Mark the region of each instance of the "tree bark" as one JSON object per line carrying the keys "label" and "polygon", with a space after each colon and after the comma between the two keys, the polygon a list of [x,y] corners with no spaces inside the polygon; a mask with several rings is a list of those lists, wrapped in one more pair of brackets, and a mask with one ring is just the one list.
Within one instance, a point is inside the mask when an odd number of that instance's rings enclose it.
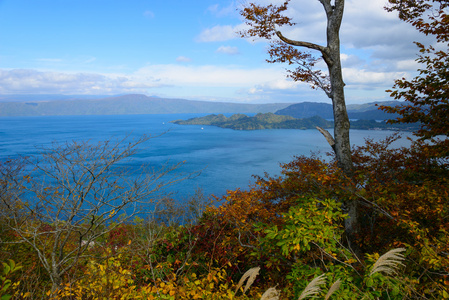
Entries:
{"label": "tree bark", "polygon": [[[353,164],[351,154],[351,147],[349,134],[350,124],[346,108],[344,89],[345,84],[343,80],[340,56],[340,40],[339,33],[344,11],[345,0],[336,0],[332,6],[331,0],[319,0],[325,10],[327,18],[327,43],[326,47],[303,41],[294,41],[284,37],[280,31],[275,32],[282,41],[290,45],[304,47],[320,51],[325,62],[328,68],[330,80],[330,92],[326,94],[331,98],[333,106],[334,126],[334,145],[331,145],[335,153],[338,165],[347,177],[351,178],[353,175]],[[350,242],[354,240],[360,228],[359,203],[355,200],[350,200],[345,203],[346,209],[349,216],[345,223],[346,234]],[[324,134],[329,142],[328,134]],[[354,245],[350,245],[356,250]]]}
{"label": "tree bark", "polygon": [[[333,103],[335,152],[338,164],[346,176],[350,178],[353,176],[353,164],[351,154],[351,147],[349,134],[350,124],[346,108],[344,90],[345,84],[343,80],[340,56],[340,40],[339,33],[343,15],[345,0],[336,0],[334,6],[330,5],[330,0],[320,0],[327,14],[327,44],[326,51],[331,61],[325,60],[328,66],[331,85],[331,98]],[[360,210],[358,200],[348,200],[345,204],[349,218],[345,222],[345,229],[349,244],[355,252],[359,252],[353,242],[360,230]]]}
{"label": "tree bark", "polygon": [[[334,149],[339,166],[347,177],[351,178],[353,175],[353,164],[351,154],[351,147],[349,134],[350,124],[346,108],[344,90],[345,85],[343,80],[340,56],[340,41],[339,32],[343,15],[344,7],[344,0],[336,0],[334,6],[331,6],[329,0],[320,0],[326,10],[327,18],[327,51],[331,61],[328,65],[331,84],[331,97],[333,105],[334,123],[334,135],[335,145]],[[353,243],[360,231],[360,209],[358,200],[352,199],[344,203],[349,217],[345,221],[345,230],[349,245],[357,253],[359,252],[357,246]]]}

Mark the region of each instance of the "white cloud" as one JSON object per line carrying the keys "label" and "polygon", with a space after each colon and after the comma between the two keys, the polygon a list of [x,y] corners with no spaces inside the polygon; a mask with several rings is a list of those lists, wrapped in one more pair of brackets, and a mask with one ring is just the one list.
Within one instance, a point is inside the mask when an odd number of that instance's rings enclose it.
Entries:
{"label": "white cloud", "polygon": [[237,47],[227,46],[220,46],[216,51],[217,53],[221,53],[230,55],[234,55],[239,54],[239,51]]}
{"label": "white cloud", "polygon": [[208,11],[212,13],[216,13],[219,9],[219,4],[215,4],[210,6],[207,8],[207,12]]}
{"label": "white cloud", "polygon": [[228,25],[222,26],[218,25],[211,28],[203,30],[197,38],[196,40],[200,42],[210,42],[225,41],[237,38],[236,29],[232,26]]}
{"label": "white cloud", "polygon": [[396,65],[396,69],[406,71],[416,71],[419,67],[419,63],[414,59],[411,59],[407,60],[402,60],[397,62]]}
{"label": "white cloud", "polygon": [[364,69],[350,68],[343,68],[343,74],[344,80],[348,89],[377,89],[375,88],[384,89],[391,87],[395,79],[400,78],[407,76],[407,73],[401,72],[377,72]]}
{"label": "white cloud", "polygon": [[252,86],[266,82],[275,81],[285,76],[282,68],[276,67],[269,67],[253,69],[247,69],[235,66],[220,66],[208,65],[196,66],[174,65],[151,65],[140,69],[133,74],[138,78],[146,76],[160,79],[160,82],[167,85],[182,86],[206,86],[229,87],[243,87]]}
{"label": "white cloud", "polygon": [[183,63],[187,62],[191,62],[192,60],[191,58],[183,56],[180,56],[176,58],[176,61],[179,62],[183,62]]}
{"label": "white cloud", "polygon": [[148,80],[136,80],[129,76],[109,74],[108,75],[87,73],[69,73],[18,69],[8,70],[0,69],[0,94],[25,93],[33,93],[40,94],[44,93],[55,94],[101,94],[131,92],[141,92],[161,85],[152,78],[145,78]]}
{"label": "white cloud", "polygon": [[349,54],[342,53],[340,56],[341,58],[342,66],[345,67],[351,67],[358,66],[366,62],[357,56],[352,54],[347,55]]}
{"label": "white cloud", "polygon": [[[142,68],[131,74],[108,74],[74,73],[20,69],[6,70],[0,68],[0,94],[46,93],[51,94],[107,94],[130,93],[154,93],[159,89],[167,89],[172,90],[181,89],[184,94],[180,97],[192,98],[191,90],[212,91],[209,97],[217,96],[213,92],[219,90],[228,95],[234,94],[238,91],[245,91],[249,94],[252,88],[258,90],[258,95],[269,94],[276,90],[293,90],[300,85],[286,79],[284,69],[279,66],[265,66],[255,69],[248,69],[236,66],[222,66],[204,65],[200,66],[172,64],[166,65],[150,65]],[[204,93],[202,96],[207,97]]]}
{"label": "white cloud", "polygon": [[[108,94],[131,93],[156,94],[191,99],[212,99],[219,96],[232,101],[275,102],[329,101],[323,92],[311,90],[308,84],[287,79],[282,65],[263,65],[259,68],[247,68],[236,66],[223,66],[203,65],[199,66],[175,64],[158,65],[149,65],[129,74],[104,74],[53,72],[19,69],[10,70],[0,69],[0,94],[42,93],[55,94]],[[405,76],[406,72],[378,72],[366,69],[348,67],[343,69],[344,78],[350,95],[358,96],[354,91],[359,91],[376,89],[382,91],[391,87],[395,79]],[[343,55],[343,62],[352,57]]]}
{"label": "white cloud", "polygon": [[288,90],[295,89],[300,85],[304,83],[299,82],[295,82],[291,80],[288,80],[284,78],[280,78],[280,79],[273,81],[269,82],[263,86],[268,88],[272,90]]}
{"label": "white cloud", "polygon": [[89,57],[91,58],[87,58],[81,63],[88,64],[89,64],[97,60],[96,57]]}
{"label": "white cloud", "polygon": [[323,91],[317,90],[312,90],[307,83],[291,81],[281,77],[279,80],[275,80],[246,89],[242,89],[238,92],[242,95],[246,96],[245,99],[249,102],[267,103],[280,102],[288,102],[295,103],[307,101],[320,102],[330,102],[330,100]]}
{"label": "white cloud", "polygon": [[227,6],[226,7],[222,7],[218,4],[212,5],[208,7],[207,11],[211,12],[214,16],[218,17],[222,17],[229,16],[235,14],[236,14],[236,6],[234,1]]}
{"label": "white cloud", "polygon": [[150,10],[146,10],[143,14],[145,17],[151,19],[155,17],[155,16],[154,12]]}
{"label": "white cloud", "polygon": [[196,41],[201,42],[213,42],[226,41],[239,38],[239,32],[247,28],[247,24],[240,24],[235,26],[227,25],[218,25],[211,28],[204,29],[196,38]]}
{"label": "white cloud", "polygon": [[39,58],[35,60],[39,62],[50,63],[58,63],[63,62],[63,59],[57,58]]}

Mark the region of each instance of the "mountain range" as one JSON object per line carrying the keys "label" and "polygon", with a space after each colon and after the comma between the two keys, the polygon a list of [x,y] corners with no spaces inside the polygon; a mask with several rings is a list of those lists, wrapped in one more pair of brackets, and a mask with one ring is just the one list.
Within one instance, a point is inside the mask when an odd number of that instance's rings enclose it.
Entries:
{"label": "mountain range", "polygon": [[[112,115],[135,114],[164,114],[187,113],[205,113],[209,114],[232,113],[250,114],[254,113],[274,113],[278,115],[285,115],[297,118],[306,118],[317,116],[327,119],[333,119],[331,104],[325,103],[304,102],[295,104],[287,103],[255,104],[247,104],[224,102],[201,101],[153,97],[137,94],[104,97],[94,96],[89,98],[85,96],[43,95],[0,95],[0,117],[11,116],[38,116],[61,115]],[[375,103],[369,103],[358,105],[347,105],[349,119],[371,119],[382,120],[396,117],[378,110]],[[385,105],[399,105],[397,101],[379,102]]]}
{"label": "mountain range", "polygon": [[[315,116],[319,116],[325,119],[333,119],[333,108],[331,104],[323,103],[303,102],[301,103],[293,104],[285,108],[279,110],[274,114],[291,116],[295,118],[307,118]],[[373,120],[384,120],[397,118],[399,115],[386,113],[378,109],[376,105],[395,106],[400,105],[400,102],[396,101],[388,101],[386,102],[375,102],[363,104],[347,105],[348,118],[352,119]]]}
{"label": "mountain range", "polygon": [[136,94],[120,96],[88,99],[78,98],[79,99],[44,100],[40,99],[36,101],[31,96],[29,101],[24,100],[20,101],[6,101],[4,97],[0,105],[0,116],[34,116],[57,115],[114,115],[137,114],[164,114],[189,113],[264,113],[277,111],[290,105],[289,103],[259,104],[247,104],[220,102],[200,101],[152,97]]}

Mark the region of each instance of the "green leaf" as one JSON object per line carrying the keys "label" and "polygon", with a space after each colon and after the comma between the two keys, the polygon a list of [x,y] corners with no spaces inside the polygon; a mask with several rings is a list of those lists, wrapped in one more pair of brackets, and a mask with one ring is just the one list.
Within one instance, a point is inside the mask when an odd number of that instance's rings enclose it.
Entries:
{"label": "green leaf", "polygon": [[398,287],[397,285],[395,286],[394,287],[392,291],[392,295],[395,296],[399,295],[400,291],[399,285]]}
{"label": "green leaf", "polygon": [[3,282],[3,287],[1,291],[3,292],[7,290],[11,284],[11,281],[9,280],[7,280]]}
{"label": "green leaf", "polygon": [[366,284],[367,287],[372,287],[374,283],[372,278],[371,277],[367,279]]}
{"label": "green leaf", "polygon": [[11,259],[9,259],[10,266],[13,271],[15,268],[15,262]]}
{"label": "green leaf", "polygon": [[3,263],[4,268],[3,269],[3,274],[5,275],[9,274],[11,269],[9,265],[5,263]]}

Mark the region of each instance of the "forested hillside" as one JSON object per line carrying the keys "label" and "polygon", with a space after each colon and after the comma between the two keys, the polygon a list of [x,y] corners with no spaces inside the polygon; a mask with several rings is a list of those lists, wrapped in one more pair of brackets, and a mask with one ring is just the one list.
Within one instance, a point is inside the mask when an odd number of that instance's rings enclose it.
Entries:
{"label": "forested hillside", "polygon": [[[333,128],[334,122],[326,120],[318,116],[298,119],[290,116],[278,115],[270,113],[264,114],[260,113],[252,117],[241,114],[234,114],[228,118],[222,114],[216,115],[213,114],[203,117],[192,118],[187,120],[175,120],[170,122],[180,125],[207,125],[238,130],[252,130],[275,129],[316,129],[317,126],[323,128]],[[366,120],[362,119],[360,120],[351,121],[351,129],[372,130],[396,130],[409,131],[419,129],[419,124],[392,124],[382,121],[378,121],[371,119]]]}
{"label": "forested hillside", "polygon": [[204,117],[194,118],[186,120],[176,120],[171,123],[182,125],[208,125],[217,126],[223,128],[228,128],[236,130],[251,130],[274,129],[313,129],[317,126],[328,128],[332,126],[332,122],[326,120],[320,117],[315,116],[310,118],[298,119],[288,116],[281,116],[270,113],[264,114],[260,113],[252,117],[250,117],[243,114],[235,114],[228,118],[222,114],[216,115],[209,115]]}

